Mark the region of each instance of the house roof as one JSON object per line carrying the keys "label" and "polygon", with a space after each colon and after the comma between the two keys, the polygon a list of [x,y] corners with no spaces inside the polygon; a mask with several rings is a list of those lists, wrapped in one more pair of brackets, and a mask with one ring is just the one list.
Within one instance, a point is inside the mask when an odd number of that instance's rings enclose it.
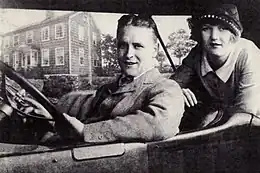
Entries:
{"label": "house roof", "polygon": [[20,32],[18,31],[29,29],[27,28],[33,27],[44,24],[55,21],[55,20],[59,20],[63,18],[67,18],[72,15],[78,13],[80,12],[78,12],[72,11],[74,12],[70,12],[70,13],[59,16],[55,16],[52,18],[46,19],[39,21],[26,25],[24,25],[15,29],[12,31],[2,34],[3,35],[7,35],[11,33]]}

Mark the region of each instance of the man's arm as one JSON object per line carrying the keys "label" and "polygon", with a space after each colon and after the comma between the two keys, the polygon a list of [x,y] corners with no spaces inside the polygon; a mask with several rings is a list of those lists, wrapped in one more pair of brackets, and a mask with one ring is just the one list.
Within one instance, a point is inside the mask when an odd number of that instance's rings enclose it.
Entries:
{"label": "man's arm", "polygon": [[145,141],[160,140],[168,138],[173,136],[179,131],[178,127],[180,123],[184,110],[184,103],[182,94],[181,90],[177,84],[174,81],[166,80],[158,84],[153,87],[148,95],[147,100],[143,105],[142,109],[136,111],[128,115],[120,117],[117,117],[113,119],[89,124],[85,124],[83,130],[82,134],[85,142],[91,142],[96,143],[101,142],[124,141],[129,141],[134,140]]}
{"label": "man's arm", "polygon": [[[62,137],[70,139],[71,138],[82,138],[85,142],[92,143],[120,141],[149,141],[160,140],[172,137],[179,132],[178,128],[184,111],[184,103],[182,93],[180,88],[178,84],[172,80],[164,79],[159,82],[155,85],[146,93],[146,97],[144,102],[140,109],[133,112],[127,115],[104,121],[97,122],[88,124],[84,124],[74,117],[68,115],[64,113],[64,116],[67,120],[71,127],[56,124],[57,131],[63,132],[63,128],[71,128],[73,129],[64,130],[69,133],[63,134],[62,133]],[[42,114],[46,116],[48,115],[48,111],[42,111],[41,115]],[[37,107],[41,110],[41,106]]]}
{"label": "man's arm", "polygon": [[68,114],[73,117],[76,117],[78,120],[83,121],[87,118],[88,118],[88,112],[90,112],[92,107],[92,104],[91,104],[95,95],[96,94],[84,91],[75,91],[77,92],[72,92],[65,95],[60,99],[56,105],[57,108],[60,112]]}

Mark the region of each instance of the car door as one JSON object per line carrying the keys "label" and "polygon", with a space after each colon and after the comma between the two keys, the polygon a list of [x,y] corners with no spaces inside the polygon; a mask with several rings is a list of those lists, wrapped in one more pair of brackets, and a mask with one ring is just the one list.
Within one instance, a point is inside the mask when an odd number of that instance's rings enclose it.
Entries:
{"label": "car door", "polygon": [[0,173],[9,172],[24,172],[28,173],[43,172],[53,173],[60,172],[66,173],[87,172],[103,173],[116,172],[138,172],[143,173],[148,172],[148,158],[146,152],[146,144],[138,143],[132,143],[126,144],[122,143],[98,145],[88,145],[84,144],[73,146],[50,146],[30,145],[8,144],[0,143]]}
{"label": "car door", "polygon": [[[232,172],[240,173],[251,172],[260,172],[260,166],[259,162],[260,156],[260,149],[259,126],[250,126],[248,123],[241,126],[237,126],[221,129],[221,127],[217,127],[214,129],[209,129],[204,131],[198,131],[193,133],[180,135],[163,142],[152,143],[148,145],[149,167],[149,171],[153,173],[161,172],[166,173],[171,173],[173,172],[182,173],[199,172],[197,173]],[[209,133],[203,133],[205,132],[211,132]]]}

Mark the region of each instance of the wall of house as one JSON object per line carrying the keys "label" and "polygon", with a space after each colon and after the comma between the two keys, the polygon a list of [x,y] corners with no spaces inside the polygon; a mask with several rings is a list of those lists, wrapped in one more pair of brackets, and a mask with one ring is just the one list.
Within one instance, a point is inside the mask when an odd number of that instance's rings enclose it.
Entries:
{"label": "wall of house", "polygon": [[[99,29],[98,29],[96,24],[92,17],[90,18],[92,25],[92,31],[91,38],[92,42],[91,45],[92,51],[93,63],[92,61],[93,69],[95,74],[93,75],[101,75],[102,73],[102,65],[101,48],[101,34]],[[94,37],[95,34],[95,39]]]}
{"label": "wall of house", "polygon": [[[42,66],[43,72],[46,74],[68,74],[69,72],[69,56],[68,31],[68,18],[61,18],[61,19],[53,21],[50,21],[44,24],[42,24],[41,28],[48,26],[49,26],[50,30],[50,40],[48,41],[39,41],[39,43],[38,43],[42,50],[43,49],[49,49],[49,57],[50,61],[49,66]],[[64,47],[64,65],[56,65],[55,62],[55,48],[59,48],[57,47]],[[63,38],[56,39],[55,36],[55,24],[60,24],[58,23],[63,23],[64,25],[64,34],[65,34]],[[37,40],[41,40],[41,34],[40,34],[38,35],[37,36]]]}
{"label": "wall of house", "polygon": [[[3,36],[5,37],[9,36],[10,38],[9,46],[8,48],[4,48],[4,44],[2,42],[2,51],[3,51],[1,60],[2,59],[3,61],[4,55],[9,55],[10,61],[10,65],[14,64],[13,58],[13,54],[15,51],[20,52],[22,51],[21,46],[22,45],[26,45],[26,46],[34,48],[38,50],[39,64],[39,66],[35,67],[29,67],[32,68],[37,68],[43,72],[45,74],[68,74],[69,72],[69,62],[68,29],[68,15],[65,15],[65,16],[53,19],[49,19],[41,22],[37,24],[31,24],[30,26],[24,27],[13,32],[8,33]],[[56,65],[55,62],[55,48],[57,48],[58,47],[64,47],[64,65]],[[41,50],[44,49],[49,49],[49,66],[41,66]],[[63,23],[64,25],[64,37],[62,38],[56,39],[55,36],[55,24],[59,24],[57,23]],[[49,28],[50,36],[48,41],[42,41],[41,36],[41,28],[48,26]],[[30,43],[26,43],[26,32],[29,31],[33,31],[33,42],[29,44]],[[13,36],[17,34],[19,34],[19,45],[15,46],[13,46]],[[19,60],[19,64],[17,68],[18,71],[23,69],[25,67],[21,67],[21,60]]]}
{"label": "wall of house", "polygon": [[[78,13],[73,13],[67,15],[54,18],[50,18],[36,24],[31,24],[22,28],[20,28],[13,32],[9,32],[3,36],[10,36],[9,48],[3,48],[2,59],[3,61],[4,55],[8,54],[10,61],[10,65],[14,65],[13,56],[14,51],[21,52],[21,45],[27,46],[28,52],[30,47],[38,50],[39,66],[29,68],[36,68],[40,70],[44,74],[70,74],[70,62],[69,58],[70,54],[69,45],[69,30],[71,31],[71,74],[88,75],[91,69],[92,75],[96,75],[96,68],[100,68],[102,66],[93,66],[101,64],[100,45],[100,32],[90,14],[82,12]],[[55,65],[55,48],[64,46],[64,65]],[[55,24],[60,24],[58,23],[63,23],[65,28],[64,29],[65,33],[63,38],[57,39],[55,37]],[[42,66],[41,61],[41,49],[49,49],[49,66]],[[49,40],[42,42],[41,33],[43,27],[49,27],[49,31],[50,35]],[[26,43],[26,31],[33,31],[33,43],[29,44]],[[78,35],[78,29],[79,25],[84,26],[84,34],[85,36],[83,41],[79,40]],[[80,64],[79,59],[79,48],[84,48],[84,61],[83,65]],[[13,47],[13,36],[19,33],[19,45]],[[16,69],[21,71],[25,69],[28,71],[28,67],[21,67],[21,58],[19,57],[19,63]],[[69,16],[73,15],[72,16],[70,25],[70,29],[69,27]],[[91,50],[89,54],[89,52],[89,48]],[[89,47],[89,42],[91,44]],[[2,48],[4,45],[2,43]]]}
{"label": "wall of house", "polygon": [[[95,24],[90,14],[88,13],[81,13],[71,18],[71,47],[72,51],[71,58],[72,63],[71,70],[72,74],[88,75],[91,69],[92,76],[93,75],[95,75],[94,59],[98,59],[101,57],[99,49],[100,45],[99,46],[100,38],[100,33]],[[79,57],[79,47],[84,48],[84,64],[80,66]],[[85,27],[84,28],[84,41],[79,40],[78,33],[78,29],[80,25]],[[93,34],[94,32],[96,36],[97,34],[97,40],[96,38],[95,43],[94,45]],[[89,58],[89,48],[91,49],[90,56]],[[92,45],[88,46],[89,42]],[[90,60],[88,59],[91,58]]]}
{"label": "wall of house", "polygon": [[[88,45],[89,37],[87,36],[88,30],[88,25],[86,17],[84,20],[85,13],[81,13],[71,18],[71,51],[72,49],[71,56],[71,73],[73,74],[88,75],[90,66],[88,59],[88,52],[89,54]],[[84,26],[84,39],[83,41],[79,40],[78,32],[79,28],[79,26]],[[84,61],[83,65],[80,64],[79,55],[79,48],[83,48],[84,50]]]}

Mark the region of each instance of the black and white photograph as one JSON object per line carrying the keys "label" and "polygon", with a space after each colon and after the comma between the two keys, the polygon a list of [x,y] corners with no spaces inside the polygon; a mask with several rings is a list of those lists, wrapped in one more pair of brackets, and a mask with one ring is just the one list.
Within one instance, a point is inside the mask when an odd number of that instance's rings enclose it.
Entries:
{"label": "black and white photograph", "polygon": [[57,173],[209,173],[260,173],[260,168],[260,96],[260,1],[256,0],[117,0],[59,0],[39,1],[27,0],[1,0],[0,5],[0,173],[36,173],[40,172]]}

